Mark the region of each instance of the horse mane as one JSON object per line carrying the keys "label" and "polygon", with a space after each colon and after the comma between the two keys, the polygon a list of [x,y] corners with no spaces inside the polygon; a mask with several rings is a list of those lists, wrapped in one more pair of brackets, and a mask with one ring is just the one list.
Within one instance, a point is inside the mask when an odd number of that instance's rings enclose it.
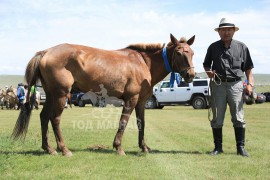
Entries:
{"label": "horse mane", "polygon": [[[160,44],[161,43],[157,44],[131,44],[128,46],[126,47],[133,50],[136,50],[145,52],[149,51],[147,52],[154,52],[161,49],[166,45],[164,44]],[[186,43],[187,41],[185,37],[181,37],[179,41],[181,43]],[[170,41],[167,45],[167,47],[169,47],[173,45],[172,41],[171,43]]]}
{"label": "horse mane", "polygon": [[136,50],[146,52],[154,52],[161,49],[166,45],[164,44],[131,44],[128,46],[126,47],[133,50]]}

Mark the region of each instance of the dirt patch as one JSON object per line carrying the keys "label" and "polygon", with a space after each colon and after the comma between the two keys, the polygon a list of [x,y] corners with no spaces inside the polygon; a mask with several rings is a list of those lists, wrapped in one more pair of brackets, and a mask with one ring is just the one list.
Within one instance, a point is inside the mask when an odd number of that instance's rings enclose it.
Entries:
{"label": "dirt patch", "polygon": [[102,150],[110,148],[108,146],[100,145],[91,145],[93,146],[88,146],[88,148],[86,149],[93,150]]}

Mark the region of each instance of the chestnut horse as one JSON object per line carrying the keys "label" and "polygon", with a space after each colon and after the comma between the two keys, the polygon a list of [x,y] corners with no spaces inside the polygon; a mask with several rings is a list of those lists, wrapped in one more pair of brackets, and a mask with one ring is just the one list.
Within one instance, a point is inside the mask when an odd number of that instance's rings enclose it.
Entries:
{"label": "chestnut horse", "polygon": [[[128,122],[130,116],[135,107],[138,128],[139,132],[138,143],[143,152],[147,152],[151,149],[146,145],[144,138],[145,118],[145,105],[146,101],[152,94],[152,90],[153,86],[166,77],[171,71],[180,73],[186,82],[192,82],[195,75],[192,59],[193,52],[190,46],[194,43],[195,35],[187,41],[183,37],[179,42],[171,33],[170,37],[171,41],[167,46],[159,44],[143,44],[131,45],[123,49],[112,51],[104,50],[80,45],[62,44],[36,53],[26,67],[25,78],[30,87],[40,80],[44,88],[46,95],[46,101],[40,114],[42,137],[42,147],[48,154],[57,154],[57,151],[49,144],[48,135],[48,124],[50,120],[54,132],[57,144],[57,149],[61,151],[64,156],[72,156],[71,152],[65,144],[62,135],[60,127],[60,121],[67,97],[72,87],[84,92],[90,91],[95,92],[99,91],[99,85],[103,84],[106,89],[109,96],[113,96],[123,100],[124,104],[121,115],[118,130],[113,141],[113,145],[119,155],[126,155],[121,144],[123,134]],[[27,101],[21,111],[13,131],[12,135],[14,139],[25,139],[31,114],[31,103],[28,90]]]}

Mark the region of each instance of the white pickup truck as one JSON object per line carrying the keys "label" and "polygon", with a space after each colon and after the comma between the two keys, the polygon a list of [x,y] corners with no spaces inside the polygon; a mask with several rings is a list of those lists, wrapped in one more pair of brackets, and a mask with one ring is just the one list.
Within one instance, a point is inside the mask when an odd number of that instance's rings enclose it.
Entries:
{"label": "white pickup truck", "polygon": [[168,81],[162,81],[160,82],[158,87],[153,89],[153,95],[147,101],[145,107],[147,109],[161,109],[165,106],[178,105],[192,105],[194,109],[203,109],[207,108],[209,104],[208,100],[209,92],[209,87],[210,79],[208,78],[195,78],[192,83],[187,83],[183,81],[181,81],[179,85],[178,85],[175,80],[173,87],[170,87],[170,82]]}

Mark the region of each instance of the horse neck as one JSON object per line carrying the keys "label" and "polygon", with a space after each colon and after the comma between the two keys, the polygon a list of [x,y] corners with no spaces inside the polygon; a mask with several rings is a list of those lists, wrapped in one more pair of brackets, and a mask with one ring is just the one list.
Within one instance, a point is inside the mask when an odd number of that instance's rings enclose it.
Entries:
{"label": "horse neck", "polygon": [[[167,71],[165,66],[162,54],[162,49],[157,52],[157,53],[146,55],[148,57],[145,57],[146,61],[148,60],[147,64],[149,67],[151,75],[152,80],[151,81],[151,85],[153,86],[155,85],[166,77],[170,72]],[[170,66],[172,64],[171,61],[172,61],[171,56],[172,58],[172,52],[171,48],[167,48],[167,55]]]}

